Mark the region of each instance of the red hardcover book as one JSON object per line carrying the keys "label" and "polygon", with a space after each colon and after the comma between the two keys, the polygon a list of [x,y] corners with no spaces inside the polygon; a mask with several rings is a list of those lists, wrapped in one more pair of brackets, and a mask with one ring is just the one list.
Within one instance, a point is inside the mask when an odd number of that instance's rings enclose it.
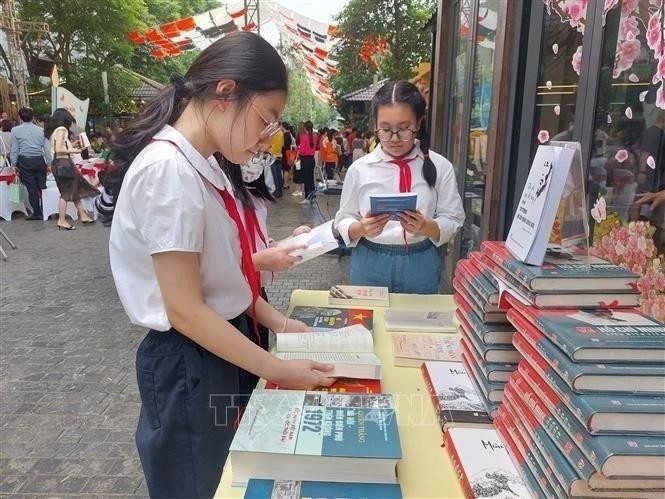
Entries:
{"label": "red hardcover book", "polygon": [[[336,393],[363,393],[367,394],[382,393],[381,384],[380,380],[364,379],[353,379],[339,378],[334,384],[329,387],[319,387],[313,390],[316,391],[326,391]],[[266,390],[275,389],[280,389],[280,387],[273,382],[267,381],[265,387]]]}

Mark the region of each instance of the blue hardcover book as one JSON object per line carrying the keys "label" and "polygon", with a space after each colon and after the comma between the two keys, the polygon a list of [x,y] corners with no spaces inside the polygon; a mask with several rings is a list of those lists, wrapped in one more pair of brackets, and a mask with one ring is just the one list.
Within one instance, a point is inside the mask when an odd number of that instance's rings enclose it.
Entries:
{"label": "blue hardcover book", "polygon": [[487,345],[500,344],[511,345],[513,336],[515,329],[511,324],[494,324],[484,322],[473,309],[469,302],[465,298],[458,294],[456,301],[457,306],[456,315],[460,322],[466,322],[476,333],[481,339],[482,343]]}
{"label": "blue hardcover book", "polygon": [[479,367],[474,361],[472,355],[465,349],[468,347],[462,346],[462,363],[471,370],[473,371],[473,374],[480,385],[486,397],[493,403],[498,403],[502,401],[503,397],[503,390],[506,382],[490,382]]}
{"label": "blue hardcover book", "polygon": [[476,350],[481,359],[486,362],[509,364],[517,364],[522,356],[518,353],[513,345],[499,344],[485,345],[477,335],[475,330],[463,321],[460,321],[460,328],[462,336],[466,337]]}
{"label": "blue hardcover book", "polygon": [[499,289],[484,275],[482,271],[469,260],[464,259],[457,262],[456,275],[459,275],[465,278],[482,298],[485,301],[492,305],[498,305],[499,299]]}
{"label": "blue hardcover book", "polygon": [[[484,321],[491,322],[490,317],[500,318],[506,315],[504,310],[500,310],[497,304],[493,304],[486,300],[484,296],[474,288],[466,276],[465,272],[457,272],[453,280],[453,284],[456,290],[461,293],[470,300],[477,310],[478,309]],[[455,287],[455,282],[459,283],[457,287]]]}
{"label": "blue hardcover book", "polygon": [[548,252],[542,266],[535,266],[526,264],[513,257],[505,247],[503,242],[493,241],[486,241],[481,244],[482,252],[491,258],[499,265],[508,271],[530,290],[538,292],[591,291],[602,289],[613,292],[634,290],[638,276],[616,265],[595,257],[579,256],[562,253]]}
{"label": "blue hardcover book", "polygon": [[417,194],[411,193],[396,193],[394,194],[376,194],[370,195],[370,211],[373,217],[374,216],[386,214],[390,214],[393,219],[397,219],[397,214],[407,211],[416,211],[418,198]]}
{"label": "blue hardcover book", "polygon": [[665,483],[662,472],[665,467],[665,439],[657,436],[629,435],[591,435],[554,393],[543,379],[534,375],[532,370],[526,369],[523,378],[540,398],[584,454],[598,472],[609,478],[624,478],[631,479],[639,477],[658,479],[661,486]]}
{"label": "blue hardcover book", "polygon": [[551,341],[572,360],[578,362],[654,363],[665,364],[665,324],[645,315],[636,309],[558,310],[542,310],[520,304],[515,300],[510,300],[521,314],[530,321]]}
{"label": "blue hardcover book", "polygon": [[533,346],[545,360],[568,384],[572,390],[578,393],[595,392],[604,392],[635,393],[653,395],[665,395],[665,365],[635,364],[625,364],[575,363],[548,339],[528,320],[513,308],[508,311],[508,318],[518,331],[512,340],[517,348],[517,337],[519,336]]}
{"label": "blue hardcover book", "polygon": [[552,395],[558,397],[574,415],[590,434],[654,434],[665,435],[665,397],[659,396],[641,396],[617,394],[599,394],[589,393],[582,395],[575,393],[561,377],[545,363],[535,350],[525,344],[524,356],[528,363],[520,362],[518,369],[523,376],[529,375],[531,368],[544,380],[554,393]]}
{"label": "blue hardcover book", "polygon": [[252,394],[230,448],[234,484],[245,485],[250,478],[304,481],[343,481],[354,483],[396,483],[395,466],[401,455],[401,450],[393,397],[388,394],[357,394],[256,389]]}
{"label": "blue hardcover book", "polygon": [[479,396],[485,408],[485,411],[489,416],[492,420],[496,416],[500,403],[498,402],[492,402],[488,399],[487,395],[483,390],[480,383],[476,378],[474,371],[469,368],[467,362],[467,366],[463,361],[462,365],[463,364],[470,380],[476,392]]}
{"label": "blue hardcover book", "polygon": [[469,341],[466,336],[462,336],[460,340],[460,344],[468,356],[470,361],[474,363],[481,371],[488,381],[493,382],[507,382],[509,378],[516,368],[516,364],[500,363],[490,363],[483,361],[473,345]]}
{"label": "blue hardcover book", "polygon": [[544,470],[536,459],[533,453],[522,438],[504,404],[499,407],[497,417],[494,422],[498,434],[506,446],[508,452],[516,463],[523,463],[518,466],[518,470],[523,473],[522,477],[530,488],[534,497],[543,498],[547,498],[556,497],[556,493],[546,475],[551,475],[551,471]]}
{"label": "blue hardcover book", "polygon": [[[567,430],[561,425],[547,405],[543,400],[544,394],[541,398],[523,376],[518,372],[511,380],[509,384],[512,390],[530,410],[540,425],[549,435],[562,455],[584,480],[588,482],[590,487],[595,490],[616,490],[635,491],[659,489],[664,490],[665,480],[653,483],[644,483],[650,481],[645,479],[625,480],[618,479],[610,480],[598,472],[591,461],[586,457]],[[520,365],[528,364],[524,360]],[[532,375],[537,376],[534,372],[530,371]]]}
{"label": "blue hardcover book", "polygon": [[401,489],[398,484],[368,484],[332,482],[292,481],[282,480],[250,479],[243,499],[337,499],[341,498],[350,499],[402,499]]}

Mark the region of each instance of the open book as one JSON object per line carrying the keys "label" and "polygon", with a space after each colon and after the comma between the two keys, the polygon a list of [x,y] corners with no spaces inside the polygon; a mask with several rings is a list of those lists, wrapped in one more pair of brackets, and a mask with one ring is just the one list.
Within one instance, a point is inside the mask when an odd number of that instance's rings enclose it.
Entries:
{"label": "open book", "polygon": [[313,259],[338,248],[338,242],[335,238],[332,229],[332,220],[314,228],[309,232],[290,237],[278,242],[277,247],[283,247],[298,244],[305,244],[307,248],[295,250],[289,254],[293,256],[300,256],[302,259],[297,264]]}
{"label": "open book", "polygon": [[284,333],[276,335],[275,349],[277,357],[287,360],[302,359],[309,359],[319,362],[334,364],[336,368],[330,373],[326,373],[331,377],[337,377],[375,379],[381,379],[382,362],[374,353],[374,346],[371,332],[362,325],[354,325],[349,327],[328,331],[317,331],[302,333]]}

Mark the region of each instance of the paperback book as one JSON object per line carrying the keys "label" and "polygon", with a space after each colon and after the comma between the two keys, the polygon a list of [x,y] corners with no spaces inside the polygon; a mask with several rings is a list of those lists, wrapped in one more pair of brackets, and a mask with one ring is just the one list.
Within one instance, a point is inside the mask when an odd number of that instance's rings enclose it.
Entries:
{"label": "paperback book", "polygon": [[370,211],[373,216],[386,214],[390,214],[393,219],[397,219],[397,214],[407,211],[416,211],[417,207],[418,195],[414,193],[394,193],[392,194],[374,194],[370,195]]}
{"label": "paperback book", "polygon": [[[329,387],[318,387],[312,391],[324,391],[334,393],[363,393],[368,394],[377,393],[382,393],[381,381],[373,379],[361,379],[339,378]],[[279,385],[269,381],[265,385],[265,390],[276,389],[280,389]]]}
{"label": "paperback book", "polygon": [[453,312],[446,310],[424,310],[402,309],[389,308],[384,313],[384,326],[387,331],[404,332],[414,332],[443,333],[456,332],[456,328],[453,322]]}
{"label": "paperback book", "polygon": [[425,361],[460,361],[460,356],[459,343],[460,339],[459,335],[428,335],[408,333],[409,334],[392,333],[391,337],[393,353],[393,361],[395,366],[404,367],[419,367]]}
{"label": "paperback book", "polygon": [[340,307],[333,307],[329,308],[323,307],[295,306],[290,314],[290,318],[302,321],[309,327],[311,331],[324,331],[346,327],[357,324],[361,324],[371,332],[373,328],[373,318],[374,314],[371,309],[356,309]]}
{"label": "paperback book", "polygon": [[337,499],[341,498],[350,499],[402,499],[401,490],[399,484],[385,484],[330,482],[250,479],[243,499]]}
{"label": "paperback book", "polygon": [[335,285],[330,288],[328,299],[329,305],[353,306],[376,307],[387,307],[390,305],[389,292],[387,287],[360,286],[344,285]]}

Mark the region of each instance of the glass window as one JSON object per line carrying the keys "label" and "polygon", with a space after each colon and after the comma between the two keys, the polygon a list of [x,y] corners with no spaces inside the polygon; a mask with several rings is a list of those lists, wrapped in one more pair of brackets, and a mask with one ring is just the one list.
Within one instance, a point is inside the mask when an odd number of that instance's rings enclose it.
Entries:
{"label": "glass window", "polygon": [[[589,170],[588,189],[593,228],[593,243],[597,255],[624,266],[641,275],[638,285],[642,292],[642,307],[645,312],[661,320],[665,320],[665,259],[657,257],[665,252],[665,203],[652,209],[650,203],[639,205],[640,193],[655,193],[665,189],[665,7],[663,0],[605,0],[605,7],[602,57]],[[629,222],[645,222],[636,225]]]}

